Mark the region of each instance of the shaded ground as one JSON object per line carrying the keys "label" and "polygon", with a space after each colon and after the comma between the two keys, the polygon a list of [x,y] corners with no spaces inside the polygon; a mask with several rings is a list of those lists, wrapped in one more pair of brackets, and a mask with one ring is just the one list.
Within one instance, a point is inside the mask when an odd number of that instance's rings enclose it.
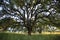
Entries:
{"label": "shaded ground", "polygon": [[51,35],[41,35],[43,34],[38,35],[34,35],[30,36],[21,34],[11,33],[0,33],[0,40],[60,40],[60,35],[56,34],[58,35],[53,34],[55,35],[49,34]]}

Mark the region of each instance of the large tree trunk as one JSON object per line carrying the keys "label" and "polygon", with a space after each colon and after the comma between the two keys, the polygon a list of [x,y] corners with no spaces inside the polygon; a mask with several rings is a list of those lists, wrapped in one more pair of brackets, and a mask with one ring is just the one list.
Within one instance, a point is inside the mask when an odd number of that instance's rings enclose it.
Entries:
{"label": "large tree trunk", "polygon": [[32,27],[27,27],[28,31],[28,35],[31,35],[32,29]]}

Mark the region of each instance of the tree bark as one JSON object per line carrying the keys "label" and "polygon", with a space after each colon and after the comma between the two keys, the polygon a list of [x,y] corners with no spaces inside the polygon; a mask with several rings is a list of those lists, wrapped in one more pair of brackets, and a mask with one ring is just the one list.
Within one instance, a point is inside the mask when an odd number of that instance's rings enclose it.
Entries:
{"label": "tree bark", "polygon": [[27,27],[28,31],[28,35],[30,35],[31,37],[32,27]]}

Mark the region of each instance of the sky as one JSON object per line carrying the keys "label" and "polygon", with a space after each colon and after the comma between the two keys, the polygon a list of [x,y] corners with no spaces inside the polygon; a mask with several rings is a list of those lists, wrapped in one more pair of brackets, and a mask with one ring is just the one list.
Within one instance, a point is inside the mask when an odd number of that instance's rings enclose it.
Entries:
{"label": "sky", "polygon": [[3,9],[1,5],[0,7],[0,11]]}

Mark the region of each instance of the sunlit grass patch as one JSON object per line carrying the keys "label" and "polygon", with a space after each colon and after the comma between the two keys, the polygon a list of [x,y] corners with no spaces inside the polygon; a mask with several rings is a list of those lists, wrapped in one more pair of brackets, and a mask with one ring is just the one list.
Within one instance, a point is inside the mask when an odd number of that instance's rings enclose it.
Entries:
{"label": "sunlit grass patch", "polygon": [[60,32],[42,32],[42,34],[60,34]]}

